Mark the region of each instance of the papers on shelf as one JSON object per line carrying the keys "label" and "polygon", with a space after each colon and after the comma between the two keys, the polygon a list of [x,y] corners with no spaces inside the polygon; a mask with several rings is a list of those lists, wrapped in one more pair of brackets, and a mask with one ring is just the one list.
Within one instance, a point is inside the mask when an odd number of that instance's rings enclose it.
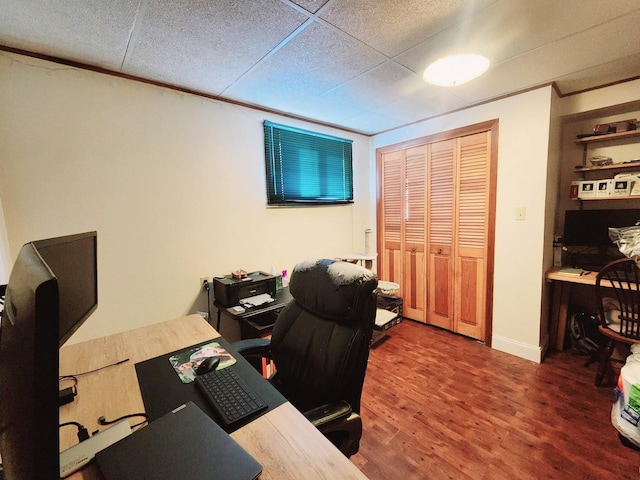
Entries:
{"label": "papers on shelf", "polygon": [[273,302],[274,300],[270,295],[265,293],[266,294],[262,294],[254,296],[241,299],[239,302],[243,307],[248,308],[260,306],[264,304]]}

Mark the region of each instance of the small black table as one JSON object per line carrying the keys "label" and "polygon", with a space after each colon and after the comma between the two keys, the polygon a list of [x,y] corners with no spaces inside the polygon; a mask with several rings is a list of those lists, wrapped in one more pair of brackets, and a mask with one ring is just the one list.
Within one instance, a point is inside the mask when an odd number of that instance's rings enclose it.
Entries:
{"label": "small black table", "polygon": [[240,322],[241,332],[241,339],[256,338],[263,336],[270,332],[279,313],[293,298],[289,292],[289,287],[284,287],[277,292],[274,301],[261,306],[248,309],[241,313],[236,313],[232,308],[224,306],[216,300],[214,304],[217,310],[217,325],[216,330],[220,329],[221,314]]}

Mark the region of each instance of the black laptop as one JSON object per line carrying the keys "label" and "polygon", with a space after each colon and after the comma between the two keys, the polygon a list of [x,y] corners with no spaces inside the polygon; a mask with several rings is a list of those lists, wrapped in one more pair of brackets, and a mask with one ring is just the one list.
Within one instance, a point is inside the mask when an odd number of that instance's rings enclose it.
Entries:
{"label": "black laptop", "polygon": [[107,480],[142,480],[146,479],[199,480],[253,480],[259,477],[262,471],[261,465],[193,402],[188,402],[154,421],[129,436],[96,454],[97,463]]}

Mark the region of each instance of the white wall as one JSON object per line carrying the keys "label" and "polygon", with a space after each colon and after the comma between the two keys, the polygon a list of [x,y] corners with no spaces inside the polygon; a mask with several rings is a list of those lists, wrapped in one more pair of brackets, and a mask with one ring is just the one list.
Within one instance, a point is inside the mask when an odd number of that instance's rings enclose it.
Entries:
{"label": "white wall", "polygon": [[[26,241],[90,230],[98,230],[99,308],[70,341],[81,341],[206,309],[206,296],[199,291],[199,276],[227,273],[236,268],[269,271],[271,266],[290,270],[299,260],[364,250],[364,230],[375,226],[375,193],[369,161],[370,138],[360,136],[152,86],[2,52],[0,56],[0,192],[11,260]],[[353,139],[355,204],[347,206],[300,208],[266,208],[262,121],[266,119]]]}
{"label": "white wall", "polygon": [[561,105],[561,110],[557,113],[561,116],[577,115],[580,114],[584,115],[599,109],[608,109],[616,105],[622,106],[630,102],[637,102],[640,98],[640,79],[622,83],[572,96],[563,98]]}
{"label": "white wall", "polygon": [[[498,159],[496,213],[492,347],[535,361],[540,361],[543,353],[540,340],[542,299],[542,279],[546,268],[543,261],[543,253],[545,225],[545,200],[547,193],[547,177],[549,141],[549,123],[553,92],[550,86],[430,120],[374,137],[371,162],[375,161],[375,149],[384,146],[493,119],[499,119]],[[515,220],[516,207],[526,207],[526,221]]]}
{"label": "white wall", "polygon": [[12,263],[11,257],[9,252],[8,241],[1,199],[0,197],[0,285],[7,285],[9,278],[10,270]]}
{"label": "white wall", "polygon": [[[560,176],[562,127],[558,112],[560,105],[560,101],[555,91],[553,91],[549,127],[549,147],[548,151],[547,188],[545,202],[545,215],[543,245],[543,257],[542,261],[545,271],[553,264],[553,247],[556,233],[555,222],[559,199],[562,195],[560,187]],[[550,333],[549,316],[551,297],[551,285],[543,278],[539,278],[542,286],[541,319],[539,339],[543,357],[549,345]]]}

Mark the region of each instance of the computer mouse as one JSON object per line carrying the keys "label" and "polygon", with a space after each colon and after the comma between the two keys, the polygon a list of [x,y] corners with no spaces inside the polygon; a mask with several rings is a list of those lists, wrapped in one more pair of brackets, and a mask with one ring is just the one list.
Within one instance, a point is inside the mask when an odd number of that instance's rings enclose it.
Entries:
{"label": "computer mouse", "polygon": [[206,358],[200,363],[196,369],[196,375],[201,375],[215,370],[220,362],[220,357],[216,356],[212,356]]}

